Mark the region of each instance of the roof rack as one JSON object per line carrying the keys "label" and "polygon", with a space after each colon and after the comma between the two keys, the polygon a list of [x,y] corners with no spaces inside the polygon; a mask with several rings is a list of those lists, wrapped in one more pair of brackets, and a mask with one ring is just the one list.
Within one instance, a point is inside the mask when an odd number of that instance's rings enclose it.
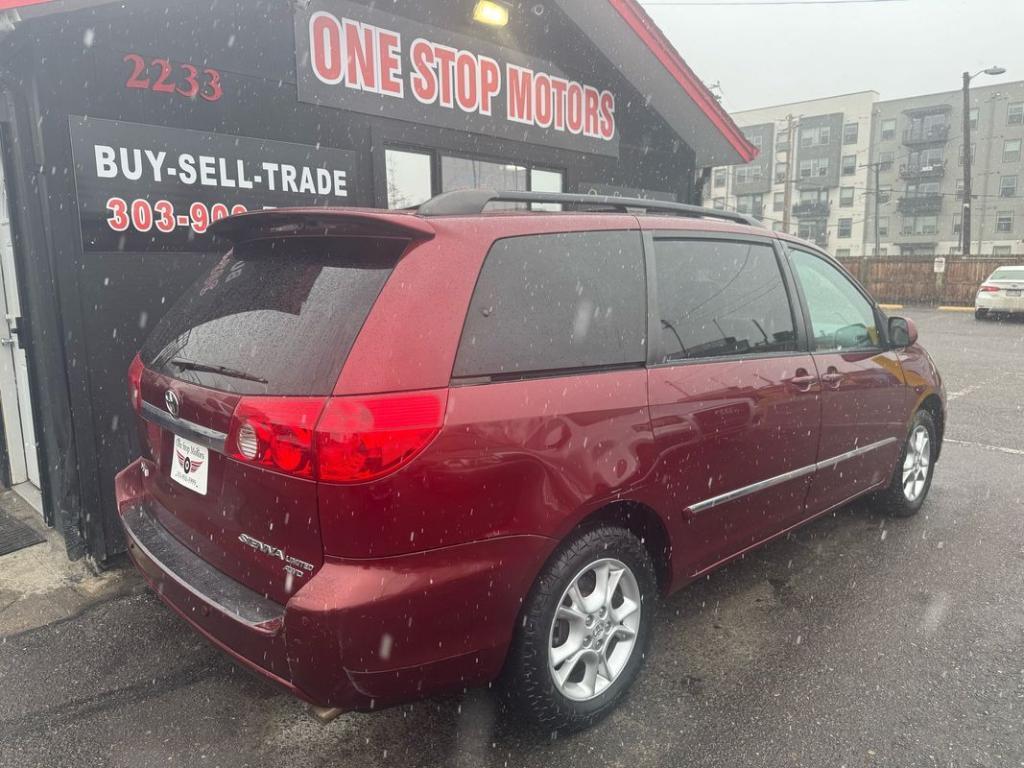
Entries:
{"label": "roof rack", "polygon": [[442,193],[418,206],[417,211],[421,216],[469,215],[482,213],[487,205],[494,202],[508,202],[550,204],[560,204],[564,206],[578,206],[594,209],[609,209],[625,212],[640,210],[650,213],[664,213],[697,218],[714,218],[759,227],[765,226],[753,217],[739,213],[686,204],[648,199],[586,194],[486,190],[482,189],[466,189]]}

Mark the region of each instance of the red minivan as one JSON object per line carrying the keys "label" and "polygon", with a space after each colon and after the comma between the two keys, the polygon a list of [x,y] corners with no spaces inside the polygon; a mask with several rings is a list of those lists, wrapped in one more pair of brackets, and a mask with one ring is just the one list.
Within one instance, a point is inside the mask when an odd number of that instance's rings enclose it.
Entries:
{"label": "red minivan", "polygon": [[885,316],[868,294],[830,257],[806,242],[761,228],[739,214],[642,200],[468,190],[441,195],[410,212],[346,209],[273,210],[230,217],[214,227],[234,247],[169,310],[130,367],[130,393],[140,426],[141,456],[116,477],[117,499],[132,558],[159,596],[207,638],[248,666],[320,708],[368,709],[497,680],[525,713],[551,730],[585,727],[614,707],[637,676],[650,641],[658,600],[749,550],[867,493],[898,517],[915,514],[927,495],[945,424],[944,387],[910,320]]}

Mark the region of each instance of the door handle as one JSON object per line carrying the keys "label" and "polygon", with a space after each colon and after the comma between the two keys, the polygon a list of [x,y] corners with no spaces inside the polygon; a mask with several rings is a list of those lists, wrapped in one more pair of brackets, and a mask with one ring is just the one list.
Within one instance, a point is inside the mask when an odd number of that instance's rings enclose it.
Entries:
{"label": "door handle", "polygon": [[832,389],[838,389],[845,377],[835,367],[829,367],[826,372],[826,373],[821,376],[821,380]]}
{"label": "door handle", "polygon": [[789,384],[796,388],[798,392],[807,393],[817,391],[818,377],[808,373],[806,369],[800,368],[796,370],[794,376],[788,380]]}

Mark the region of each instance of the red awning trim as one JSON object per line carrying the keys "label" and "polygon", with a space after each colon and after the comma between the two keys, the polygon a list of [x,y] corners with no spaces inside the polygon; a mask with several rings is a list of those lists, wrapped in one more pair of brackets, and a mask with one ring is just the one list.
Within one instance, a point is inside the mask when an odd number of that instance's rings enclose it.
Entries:
{"label": "red awning trim", "polygon": [[737,125],[682,58],[678,52],[636,0],[607,0],[612,6],[698,106],[746,162],[750,162],[758,155],[758,150],[745,137]]}

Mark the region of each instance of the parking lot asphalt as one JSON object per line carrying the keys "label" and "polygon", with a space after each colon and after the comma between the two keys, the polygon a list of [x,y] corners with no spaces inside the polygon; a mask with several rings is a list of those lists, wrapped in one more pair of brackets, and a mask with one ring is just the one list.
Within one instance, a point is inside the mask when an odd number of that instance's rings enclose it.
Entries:
{"label": "parking lot asphalt", "polygon": [[947,440],[928,503],[916,518],[891,521],[861,503],[839,510],[663,601],[652,656],[632,695],[617,712],[590,732],[554,739],[500,717],[487,690],[375,712],[345,715],[326,725],[312,719],[303,705],[237,666],[205,643],[142,587],[62,621],[0,639],[0,766],[353,766],[805,766],[809,768],[871,766],[1024,767],[1024,322],[977,322],[971,314],[907,308],[944,376],[951,404]]}

